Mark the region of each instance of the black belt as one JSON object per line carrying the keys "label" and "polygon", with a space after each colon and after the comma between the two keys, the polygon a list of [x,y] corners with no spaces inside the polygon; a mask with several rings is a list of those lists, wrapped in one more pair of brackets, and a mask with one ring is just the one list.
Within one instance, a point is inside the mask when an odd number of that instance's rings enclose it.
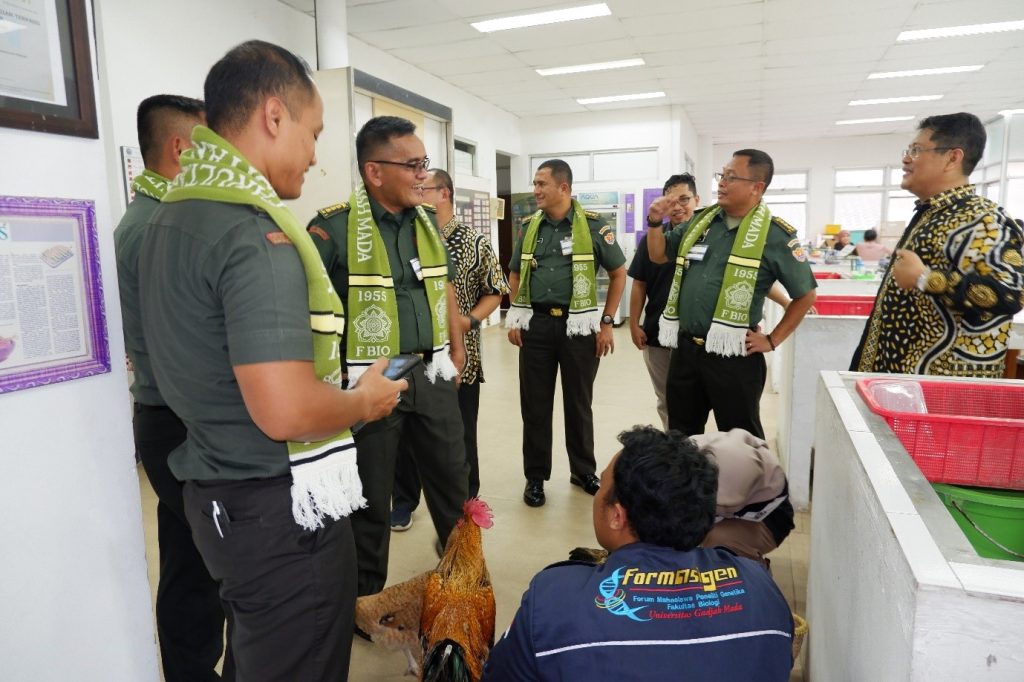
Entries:
{"label": "black belt", "polygon": [[561,305],[552,305],[535,303],[531,306],[534,312],[548,315],[557,318],[565,317],[568,313],[568,307]]}
{"label": "black belt", "polygon": [[165,405],[148,405],[136,402],[134,405],[134,413],[157,411],[165,411],[172,412],[171,408]]}
{"label": "black belt", "polygon": [[696,345],[702,347],[706,344],[706,338],[694,336],[684,332],[680,332],[679,337]]}
{"label": "black belt", "polygon": [[419,357],[426,363],[431,361],[433,356],[433,350],[429,350],[427,351],[414,351],[404,352],[401,354],[410,355],[415,355]]}

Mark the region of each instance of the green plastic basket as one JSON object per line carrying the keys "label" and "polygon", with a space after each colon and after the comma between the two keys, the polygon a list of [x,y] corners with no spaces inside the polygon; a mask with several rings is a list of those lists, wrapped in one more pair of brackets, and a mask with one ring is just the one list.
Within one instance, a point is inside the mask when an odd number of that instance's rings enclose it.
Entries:
{"label": "green plastic basket", "polygon": [[979,555],[985,558],[1024,561],[1024,491],[968,487],[943,484],[932,484],[934,489],[970,542]]}

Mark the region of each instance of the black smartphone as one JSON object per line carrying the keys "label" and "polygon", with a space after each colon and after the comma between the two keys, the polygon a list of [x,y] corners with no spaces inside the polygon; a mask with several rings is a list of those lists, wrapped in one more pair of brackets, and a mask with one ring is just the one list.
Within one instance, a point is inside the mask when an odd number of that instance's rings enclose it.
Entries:
{"label": "black smartphone", "polygon": [[[400,355],[390,358],[387,366],[383,372],[384,377],[391,380],[397,380],[405,377],[413,371],[422,361],[421,356],[413,354],[400,354]],[[365,426],[365,422],[359,421],[350,428],[353,434]]]}
{"label": "black smartphone", "polygon": [[383,373],[385,377],[391,380],[397,380],[406,376],[422,362],[422,358],[418,355],[412,354],[402,354],[391,358]]}

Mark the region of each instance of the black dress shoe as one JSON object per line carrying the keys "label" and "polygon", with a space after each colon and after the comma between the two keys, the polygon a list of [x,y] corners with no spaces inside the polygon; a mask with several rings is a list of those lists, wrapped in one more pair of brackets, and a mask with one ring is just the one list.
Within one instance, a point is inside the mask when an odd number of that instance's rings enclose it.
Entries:
{"label": "black dress shoe", "polygon": [[570,483],[580,487],[588,494],[594,496],[600,488],[600,480],[593,474],[586,474],[581,476],[573,475],[570,476]]}
{"label": "black dress shoe", "polygon": [[546,500],[542,481],[527,481],[523,496],[524,502],[531,507],[539,507],[544,505]]}

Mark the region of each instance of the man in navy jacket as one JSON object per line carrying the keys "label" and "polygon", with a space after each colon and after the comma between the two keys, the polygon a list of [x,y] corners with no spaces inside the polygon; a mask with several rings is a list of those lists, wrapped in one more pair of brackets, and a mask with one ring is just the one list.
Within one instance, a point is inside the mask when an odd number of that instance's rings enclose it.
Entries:
{"label": "man in navy jacket", "polygon": [[601,487],[592,505],[596,540],[611,553],[604,565],[566,561],[549,567],[535,576],[510,627],[492,650],[482,678],[487,682],[508,680],[631,679],[665,675],[669,670],[687,679],[788,681],[792,660],[793,620],[785,599],[762,565],[721,548],[698,547],[715,520],[718,474],[715,464],[689,439],[676,432],[665,433],[650,427],[637,427],[618,436],[623,446],[602,474]]}

